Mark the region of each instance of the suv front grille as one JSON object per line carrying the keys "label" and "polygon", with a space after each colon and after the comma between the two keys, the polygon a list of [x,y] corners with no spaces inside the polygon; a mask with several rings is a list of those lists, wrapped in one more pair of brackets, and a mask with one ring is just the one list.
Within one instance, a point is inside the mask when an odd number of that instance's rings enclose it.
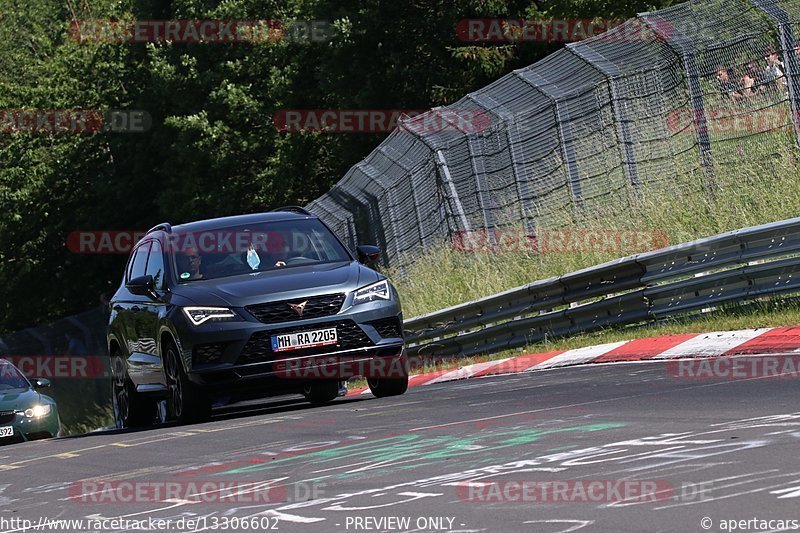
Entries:
{"label": "suv front grille", "polygon": [[15,413],[12,409],[12,411],[0,411],[0,424],[12,422],[15,417]]}
{"label": "suv front grille", "polygon": [[[325,317],[337,314],[345,301],[345,294],[328,295],[265,303],[245,307],[251,313],[261,322],[270,324]],[[306,301],[305,306],[301,315],[294,311],[289,304],[301,304]]]}
{"label": "suv front grille", "polygon": [[376,329],[382,338],[402,338],[403,336],[399,319],[396,317],[390,317],[366,323],[368,324]]}
{"label": "suv front grille", "polygon": [[[337,322],[307,325],[272,331],[262,331],[254,333],[245,345],[236,363],[238,365],[266,362],[273,360],[276,356],[296,357],[322,354],[334,351],[354,349],[373,346],[374,344],[359,326],[351,320]],[[329,328],[335,326],[337,330],[338,344],[295,350],[288,352],[273,352],[271,346],[271,336],[304,331]]]}

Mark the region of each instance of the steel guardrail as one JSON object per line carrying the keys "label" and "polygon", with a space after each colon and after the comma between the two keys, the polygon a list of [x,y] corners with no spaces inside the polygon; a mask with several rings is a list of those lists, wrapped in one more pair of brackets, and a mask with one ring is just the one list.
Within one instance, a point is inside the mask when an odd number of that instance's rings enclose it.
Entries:
{"label": "steel guardrail", "polygon": [[634,255],[564,275],[537,281],[487,297],[408,319],[403,322],[410,353],[416,355],[452,356],[494,352],[519,347],[551,337],[559,337],[694,312],[735,301],[746,301],[800,291],[800,217],[787,220],[745,228],[649,252]]}

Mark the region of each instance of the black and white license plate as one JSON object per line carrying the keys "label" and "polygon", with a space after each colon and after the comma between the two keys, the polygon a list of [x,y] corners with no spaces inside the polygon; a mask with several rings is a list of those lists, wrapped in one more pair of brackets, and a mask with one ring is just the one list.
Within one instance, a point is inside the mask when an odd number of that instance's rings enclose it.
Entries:
{"label": "black and white license plate", "polygon": [[0,427],[0,438],[5,437],[10,437],[14,435],[14,430],[12,426],[3,426],[5,427]]}
{"label": "black and white license plate", "polygon": [[308,348],[336,344],[338,340],[336,327],[324,329],[316,330],[279,335],[273,335],[271,338],[272,348],[273,352],[285,351]]}

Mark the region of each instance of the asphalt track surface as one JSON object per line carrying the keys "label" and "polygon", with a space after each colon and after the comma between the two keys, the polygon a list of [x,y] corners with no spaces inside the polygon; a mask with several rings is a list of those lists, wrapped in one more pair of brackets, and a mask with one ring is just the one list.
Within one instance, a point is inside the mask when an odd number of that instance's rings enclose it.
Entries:
{"label": "asphalt track surface", "polygon": [[[406,395],[394,399],[342,398],[323,408],[289,400],[230,408],[205,424],[181,427],[160,427],[141,431],[96,433],[82,437],[27,443],[0,449],[0,532],[23,531],[23,521],[84,519],[83,530],[107,531],[305,531],[316,532],[361,531],[561,532],[574,531],[728,531],[726,520],[750,520],[737,525],[737,531],[780,531],[800,527],[800,383],[795,379],[680,379],[670,376],[664,363],[630,363],[586,366],[477,379],[410,389]],[[170,497],[153,491],[169,482],[183,491]],[[78,524],[60,523],[44,530],[78,531]],[[244,489],[269,482],[268,491],[248,492]],[[202,502],[185,497],[206,487]],[[133,487],[152,487],[135,497],[128,489]],[[223,492],[226,483],[243,491]],[[700,526],[703,518],[711,519],[708,530]]]}

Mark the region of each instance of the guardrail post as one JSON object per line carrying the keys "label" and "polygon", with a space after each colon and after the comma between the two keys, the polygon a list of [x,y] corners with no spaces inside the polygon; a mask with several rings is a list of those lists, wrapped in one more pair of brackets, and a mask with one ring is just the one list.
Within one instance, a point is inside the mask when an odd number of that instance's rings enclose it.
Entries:
{"label": "guardrail post", "polygon": [[565,48],[589,64],[605,76],[609,85],[612,110],[614,114],[623,167],[626,177],[636,195],[640,194],[640,184],[638,173],[635,150],[635,142],[630,126],[630,119],[627,112],[627,108],[621,98],[618,85],[620,81],[620,71],[619,67],[594,50],[586,46],[582,46],[578,43],[569,43]]}
{"label": "guardrail post", "polygon": [[700,161],[704,172],[706,193],[713,197],[715,185],[714,165],[708,128],[704,105],[703,93],[699,78],[699,72],[694,45],[691,39],[681,33],[671,25],[669,33],[665,32],[662,25],[650,20],[651,13],[641,13],[637,15],[644,24],[660,38],[681,57],[684,67],[690,99],[693,111],[693,118],[700,154]]}
{"label": "guardrail post", "polygon": [[797,85],[797,80],[796,76],[800,76],[800,61],[794,51],[795,38],[793,34],[791,18],[788,13],[773,0],[749,0],[755,7],[771,19],[777,27],[780,44],[784,54],[784,75],[787,85],[792,116],[792,121],[796,137],[795,142],[796,146],[800,147],[800,89]]}

